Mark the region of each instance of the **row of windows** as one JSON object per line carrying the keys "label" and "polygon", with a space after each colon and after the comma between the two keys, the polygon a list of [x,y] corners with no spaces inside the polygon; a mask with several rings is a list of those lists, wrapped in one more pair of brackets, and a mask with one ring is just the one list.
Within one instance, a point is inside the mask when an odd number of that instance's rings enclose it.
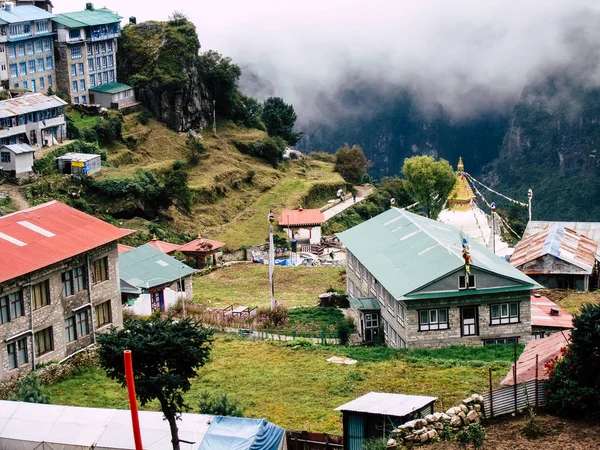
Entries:
{"label": "row of windows", "polygon": [[79,80],[79,82],[76,80],[72,81],[73,91],[75,93],[79,92],[80,91],[85,91],[87,90],[86,86],[86,82],[85,79],[83,79]]}
{"label": "row of windows", "polygon": [[[419,310],[419,330],[422,331],[449,329],[449,317],[447,308],[439,308],[435,309]],[[490,325],[500,325],[520,322],[520,306],[518,302],[510,302],[490,305]],[[477,334],[476,313],[471,317],[463,317],[462,321],[468,325],[462,335],[473,335]]]}
{"label": "row of windows", "polygon": [[87,104],[87,96],[85,95],[80,96],[82,97],[76,96],[74,98],[74,103],[77,104]]}
{"label": "row of windows", "polygon": [[[26,54],[29,55],[44,53],[52,51],[52,42],[50,38],[42,38],[44,39],[33,40],[25,42],[14,44],[7,44],[7,50],[9,58],[13,58],[25,56]],[[4,51],[4,47],[1,46],[0,52]]]}
{"label": "row of windows", "polygon": [[[32,30],[31,22],[27,23],[19,23],[9,24],[9,33],[12,37],[16,36],[20,36],[27,35],[31,34]],[[50,20],[41,20],[39,21],[35,21],[34,23],[35,33],[45,33],[51,31],[50,24]]]}
{"label": "row of windows", "polygon": [[19,64],[13,63],[9,64],[10,77],[13,78],[26,75],[53,69],[53,61],[52,56],[49,56],[45,58],[39,58],[21,62]]}
{"label": "row of windows", "polygon": [[106,72],[94,74],[90,74],[90,87],[100,86],[104,84],[112,83],[115,81],[115,77],[114,70],[111,70]]}
{"label": "row of windows", "polygon": [[0,118],[0,127],[5,128],[15,127],[17,126],[24,125],[31,122],[37,122],[48,119],[56,117],[62,114],[63,112],[62,108],[50,108],[43,110],[29,113],[21,115],[3,118]]}
{"label": "row of windows", "polygon": [[[98,71],[103,69],[110,68],[114,67],[114,55],[109,55],[105,56],[93,58],[88,58],[88,70],[91,72],[98,70]],[[83,73],[83,64],[79,63],[82,67],[80,69],[80,74]]]}
{"label": "row of windows", "polygon": [[[13,85],[15,88],[19,88],[21,84],[24,89],[31,90],[33,92],[37,92],[37,88],[44,90],[46,85],[45,81],[45,77],[41,76],[43,77],[39,77],[39,82],[35,79],[28,80],[24,80],[20,83],[18,82],[14,82]],[[53,87],[53,80],[52,75],[48,75],[47,78],[48,82],[47,83],[48,88]],[[41,121],[49,117],[47,117],[40,119]],[[11,121],[11,118],[6,119]]]}
{"label": "row of windows", "polygon": [[6,323],[19,317],[24,316],[25,312],[23,298],[22,293],[23,292],[19,291],[0,297],[0,323]]}
{"label": "row of windows", "polygon": [[93,44],[89,44],[87,47],[87,56],[99,55],[101,54],[113,52],[114,48],[113,47],[113,42],[111,39],[110,41]]}
{"label": "row of windows", "polygon": [[[64,320],[65,328],[65,341],[68,343],[90,334],[90,309],[86,308],[83,310]],[[8,364],[10,369],[14,369],[29,362],[27,336],[7,344]],[[34,334],[34,349],[36,357],[41,356],[54,350],[53,328],[50,326]],[[94,306],[96,328],[106,325],[111,323],[111,312],[110,301]]]}
{"label": "row of windows", "polygon": [[388,324],[385,320],[383,320],[384,338],[389,347],[400,348],[406,348],[407,346],[406,342],[400,337],[393,327]]}

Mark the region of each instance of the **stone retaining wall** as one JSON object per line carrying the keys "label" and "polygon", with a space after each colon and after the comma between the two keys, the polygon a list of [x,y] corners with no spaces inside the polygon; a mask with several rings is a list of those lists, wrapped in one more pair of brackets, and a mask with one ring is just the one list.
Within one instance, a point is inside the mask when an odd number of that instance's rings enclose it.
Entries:
{"label": "stone retaining wall", "polygon": [[483,396],[474,393],[473,395],[463,400],[460,405],[449,409],[444,413],[437,412],[426,416],[422,419],[413,420],[406,423],[393,430],[390,441],[387,448],[394,449],[398,442],[417,444],[423,444],[436,439],[443,433],[456,433],[472,423],[480,423],[484,417],[483,412]]}

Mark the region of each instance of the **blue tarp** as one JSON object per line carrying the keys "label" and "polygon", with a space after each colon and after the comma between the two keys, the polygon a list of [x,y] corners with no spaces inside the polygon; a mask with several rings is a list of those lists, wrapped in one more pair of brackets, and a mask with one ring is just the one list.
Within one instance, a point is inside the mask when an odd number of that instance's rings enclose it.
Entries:
{"label": "blue tarp", "polygon": [[283,429],[271,423],[264,419],[254,419],[231,417],[216,416],[213,419],[204,437],[198,450],[279,450],[282,440],[286,437]]}
{"label": "blue tarp", "polygon": [[295,264],[289,259],[284,259],[280,260],[276,260],[274,261],[275,265],[280,266],[294,266]]}

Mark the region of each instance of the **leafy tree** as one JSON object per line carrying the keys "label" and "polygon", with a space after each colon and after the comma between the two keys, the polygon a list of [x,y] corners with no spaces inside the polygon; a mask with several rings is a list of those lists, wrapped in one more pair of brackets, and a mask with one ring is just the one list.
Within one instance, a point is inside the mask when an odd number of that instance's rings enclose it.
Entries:
{"label": "leafy tree", "polygon": [[171,170],[166,174],[164,184],[164,193],[166,197],[170,198],[181,211],[188,213],[191,211],[192,203],[192,194],[188,184],[188,174],[175,162],[172,170]]}
{"label": "leafy tree", "polygon": [[354,145],[351,147],[347,144],[336,151],[335,158],[335,162],[334,171],[339,173],[348,182],[354,184],[359,184],[363,178],[369,165],[368,161],[364,154],[363,150],[360,146]]}
{"label": "leafy tree", "polygon": [[200,393],[199,410],[198,409],[199,414],[206,414],[223,416],[244,417],[244,410],[240,405],[239,401],[231,398],[225,393],[218,393],[212,396],[209,391],[206,390]]}
{"label": "leafy tree", "polygon": [[238,92],[236,97],[235,106],[232,119],[249,128],[255,128],[266,132],[266,127],[262,120],[263,107],[261,103],[256,99]]}
{"label": "leafy tree", "polygon": [[188,133],[186,140],[186,147],[188,154],[188,160],[191,165],[196,165],[199,163],[201,156],[206,153],[206,149],[203,144],[200,138],[199,138],[192,133]]}
{"label": "leafy tree", "polygon": [[284,102],[282,98],[278,97],[269,97],[263,102],[262,120],[270,136],[277,136],[282,138],[291,146],[295,145],[301,137],[303,133],[294,132],[293,128],[296,122],[297,116],[292,105]]}
{"label": "leafy tree", "polygon": [[184,410],[190,409],[184,402],[183,394],[191,389],[191,380],[197,376],[197,369],[205,365],[209,358],[212,341],[212,330],[204,327],[200,323],[189,318],[180,319],[176,321],[169,317],[164,319],[153,315],[149,320],[133,320],[127,323],[121,331],[114,328],[98,337],[100,365],[106,370],[108,376],[126,386],[123,355],[124,350],[131,350],[136,392],[142,406],[156,399],[159,403],[171,430],[173,450],[180,450],[177,424],[176,421]]}
{"label": "leafy tree", "polygon": [[210,96],[215,102],[216,113],[221,117],[232,118],[238,93],[237,82],[241,75],[241,71],[240,67],[233,63],[230,57],[225,57],[213,50],[209,50],[200,54],[197,61],[197,66],[200,77]]}
{"label": "leafy tree", "polygon": [[43,404],[50,404],[50,400],[42,386],[38,376],[35,372],[31,372],[20,382],[18,392],[10,398],[11,400]]}
{"label": "leafy tree", "polygon": [[446,199],[452,191],[456,180],[456,175],[451,166],[446,160],[442,159],[436,161],[432,156],[414,156],[405,160],[402,171],[407,180],[406,187],[408,192],[414,201],[418,201],[429,218],[436,219],[439,214]]}
{"label": "leafy tree", "polygon": [[575,316],[573,320],[574,328],[571,333],[571,342],[563,351],[564,355],[562,359],[557,358],[545,364],[550,376],[546,386],[547,404],[548,409],[564,416],[582,418],[600,418],[600,304],[588,304],[582,307],[580,314]]}

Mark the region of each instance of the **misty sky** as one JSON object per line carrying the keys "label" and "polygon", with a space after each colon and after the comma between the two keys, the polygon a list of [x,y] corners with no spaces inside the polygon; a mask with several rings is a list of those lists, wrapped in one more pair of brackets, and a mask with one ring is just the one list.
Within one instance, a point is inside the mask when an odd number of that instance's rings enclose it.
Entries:
{"label": "misty sky", "polygon": [[[202,48],[217,50],[267,82],[260,89],[255,85],[248,85],[255,95],[280,95],[295,106],[302,124],[332,115],[330,100],[341,87],[350,86],[357,80],[367,80],[386,93],[407,87],[417,92],[425,105],[439,102],[459,118],[485,110],[503,107],[517,99],[526,83],[541,74],[565,67],[585,74],[587,82],[597,84],[600,80],[588,63],[598,60],[600,1],[596,0],[373,0],[369,1],[347,0],[222,0],[216,1],[182,0],[159,1],[137,0],[106,0],[94,3],[96,7],[106,6],[125,17],[136,16],[139,22],[146,20],[165,20],[173,10],[181,10],[196,24]],[[56,13],[83,9],[86,1],[54,0]]]}

